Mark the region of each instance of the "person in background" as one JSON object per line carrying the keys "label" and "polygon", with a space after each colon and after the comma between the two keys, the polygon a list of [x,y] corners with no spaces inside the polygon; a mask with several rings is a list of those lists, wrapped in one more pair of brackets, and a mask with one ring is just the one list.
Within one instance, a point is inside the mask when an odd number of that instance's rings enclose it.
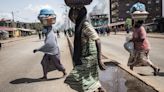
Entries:
{"label": "person in background", "polygon": [[47,79],[47,74],[49,71],[56,70],[56,69],[62,72],[64,77],[66,74],[65,69],[61,63],[60,60],[60,53],[58,44],[57,39],[57,37],[56,37],[52,27],[52,24],[54,24],[56,20],[56,15],[55,15],[53,10],[49,9],[44,9],[40,10],[40,13],[38,17],[42,24],[43,24],[43,28],[42,32],[44,33],[46,38],[45,39],[45,44],[41,47],[38,49],[34,49],[33,53],[34,52],[35,53],[39,51],[43,52],[44,54],[43,58],[41,62],[43,69],[43,77],[40,79]]}
{"label": "person in background", "polygon": [[67,32],[64,28],[64,33],[66,37],[67,33]]}
{"label": "person in background", "polygon": [[2,44],[0,42],[0,50],[2,48]]}
{"label": "person in background", "polygon": [[42,33],[39,29],[38,33],[40,41],[41,39],[41,37]]}
{"label": "person in background", "polygon": [[147,34],[144,27],[143,26],[143,22],[145,21],[141,20],[137,20],[139,21],[135,22],[135,25],[133,31],[133,38],[128,42],[133,42],[134,44],[134,51],[133,56],[130,57],[128,62],[128,66],[130,66],[130,69],[133,70],[133,67],[138,66],[151,66],[149,67],[153,68],[154,72],[154,75],[157,75],[159,73],[160,69],[151,62],[149,58],[150,46],[149,42],[146,35],[147,35]]}
{"label": "person in background", "polygon": [[127,34],[129,34],[131,29],[132,29],[132,19],[131,18],[127,18],[125,22],[125,29]]}
{"label": "person in background", "polygon": [[58,29],[57,32],[57,37],[60,38],[60,33]]}
{"label": "person in background", "polygon": [[110,35],[110,31],[111,31],[108,25],[106,28],[107,37],[108,36]]}
{"label": "person in background", "polygon": [[45,36],[45,33],[43,31],[42,33],[42,37],[44,40]]}
{"label": "person in background", "polygon": [[115,25],[114,29],[115,35],[116,35],[119,30],[117,25],[116,27]]}

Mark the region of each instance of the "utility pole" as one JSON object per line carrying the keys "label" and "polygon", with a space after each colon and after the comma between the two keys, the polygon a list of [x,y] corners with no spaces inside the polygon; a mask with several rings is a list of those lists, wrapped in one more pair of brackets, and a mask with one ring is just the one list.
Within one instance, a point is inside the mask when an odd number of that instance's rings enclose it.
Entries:
{"label": "utility pole", "polygon": [[13,21],[14,23],[14,12],[12,10],[12,15]]}
{"label": "utility pole", "polygon": [[14,12],[13,11],[11,12],[12,16],[12,27],[15,27],[14,20]]}

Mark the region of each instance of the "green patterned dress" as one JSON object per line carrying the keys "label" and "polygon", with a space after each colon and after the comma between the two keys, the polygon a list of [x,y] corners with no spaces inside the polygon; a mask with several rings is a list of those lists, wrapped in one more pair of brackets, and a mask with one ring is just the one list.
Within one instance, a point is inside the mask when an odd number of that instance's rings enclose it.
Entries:
{"label": "green patterned dress", "polygon": [[81,37],[82,51],[82,55],[80,59],[82,61],[82,65],[79,65],[75,66],[71,72],[66,79],[65,82],[66,83],[72,88],[75,90],[77,90],[79,92],[92,92],[99,88],[101,86],[98,77],[98,67],[97,50],[95,40],[99,39],[99,37],[98,35],[91,25],[87,22],[86,22],[83,24]]}

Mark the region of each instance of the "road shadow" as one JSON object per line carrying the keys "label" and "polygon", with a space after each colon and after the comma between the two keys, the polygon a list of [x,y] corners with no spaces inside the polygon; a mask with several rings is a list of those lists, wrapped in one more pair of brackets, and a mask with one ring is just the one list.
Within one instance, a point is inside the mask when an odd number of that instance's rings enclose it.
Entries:
{"label": "road shadow", "polygon": [[107,62],[104,62],[104,63],[107,67],[108,65],[113,66],[118,66],[120,63],[114,60],[111,60]]}
{"label": "road shadow", "polygon": [[155,76],[152,74],[147,74],[137,73],[141,76]]}
{"label": "road shadow", "polygon": [[39,82],[50,81],[57,80],[65,77],[58,77],[60,78],[55,78],[47,79],[43,79],[37,78],[39,79],[27,78],[22,78],[14,80],[9,83],[13,84],[19,84],[32,83]]}
{"label": "road shadow", "polygon": [[43,42],[45,40],[34,40],[36,41],[31,41],[34,42]]}
{"label": "road shadow", "polygon": [[164,78],[164,72],[158,72],[160,73],[156,76],[163,76]]}
{"label": "road shadow", "polygon": [[[152,74],[146,74],[138,73],[139,75],[144,76],[154,76],[152,71]],[[164,72],[160,72],[155,76],[159,76],[164,77]]]}

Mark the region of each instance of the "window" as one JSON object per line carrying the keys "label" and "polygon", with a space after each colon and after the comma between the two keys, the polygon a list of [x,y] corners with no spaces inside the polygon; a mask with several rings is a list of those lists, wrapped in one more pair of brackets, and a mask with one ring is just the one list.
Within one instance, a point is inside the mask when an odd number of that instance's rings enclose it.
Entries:
{"label": "window", "polygon": [[161,9],[158,7],[157,6],[156,11],[159,11]]}
{"label": "window", "polygon": [[151,1],[146,2],[149,4],[151,4]]}
{"label": "window", "polygon": [[148,6],[148,11],[151,11],[153,9],[149,7]]}
{"label": "window", "polygon": [[159,3],[161,1],[157,0],[156,1],[156,3]]}
{"label": "window", "polygon": [[126,6],[129,6],[131,4],[127,3]]}
{"label": "window", "polygon": [[131,11],[126,11],[127,14],[131,13],[129,12]]}

